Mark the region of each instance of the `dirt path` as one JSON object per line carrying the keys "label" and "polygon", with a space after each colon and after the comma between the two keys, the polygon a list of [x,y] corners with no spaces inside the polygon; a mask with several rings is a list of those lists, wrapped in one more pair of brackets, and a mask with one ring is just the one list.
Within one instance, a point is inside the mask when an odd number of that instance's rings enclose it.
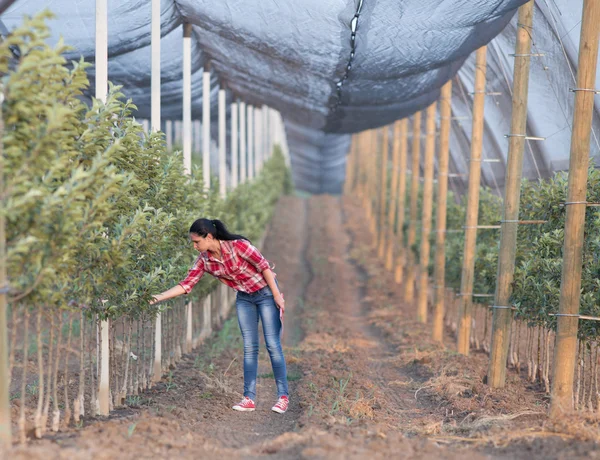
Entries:
{"label": "dirt path", "polygon": [[[109,420],[88,419],[85,425],[15,450],[11,458],[127,459],[154,458],[329,458],[338,459],[441,458],[590,458],[596,451],[594,442],[570,443],[557,436],[530,440],[522,436],[516,442],[511,436],[531,424],[540,427],[540,415],[523,416],[519,424],[507,425],[502,413],[535,408],[536,398],[519,399],[515,410],[510,392],[491,394],[478,382],[485,358],[475,355],[467,361],[429,341],[427,326],[415,323],[411,306],[400,302],[401,291],[373,256],[361,209],[328,195],[309,198],[283,197],[278,205],[262,252],[272,261],[287,302],[284,341],[291,395],[291,409],[283,417],[270,411],[276,388],[262,340],[256,413],[236,413],[229,408],[241,395],[243,383],[241,338],[235,315],[224,323],[222,330],[181,362],[168,378]],[[497,425],[500,443],[488,440]]]}

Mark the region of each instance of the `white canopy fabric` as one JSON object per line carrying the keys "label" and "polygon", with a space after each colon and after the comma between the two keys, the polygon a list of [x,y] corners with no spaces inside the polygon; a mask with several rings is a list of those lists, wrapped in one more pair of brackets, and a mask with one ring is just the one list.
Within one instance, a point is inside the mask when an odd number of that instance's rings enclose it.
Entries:
{"label": "white canopy fabric", "polygon": [[[315,193],[336,193],[341,190],[351,133],[385,125],[421,110],[439,97],[439,89],[448,80],[454,78],[453,103],[454,117],[451,140],[451,173],[466,174],[469,153],[475,49],[488,43],[487,91],[501,94],[486,98],[484,157],[501,159],[501,163],[484,163],[482,181],[498,191],[502,190],[510,127],[512,75],[517,9],[525,0],[220,0],[161,0],[162,118],[180,120],[182,109],[182,52],[183,22],[193,24],[192,98],[193,118],[202,118],[202,66],[210,60],[213,77],[212,103],[216,108],[218,84],[227,85],[231,95],[258,106],[265,104],[281,112],[285,122],[296,188]],[[545,137],[546,141],[528,141],[524,177],[546,177],[553,171],[568,168],[568,163],[574,94],[568,90],[575,83],[582,0],[536,0],[532,34],[536,56],[532,57],[528,125],[529,135]],[[150,38],[151,10],[149,0],[109,0],[109,80],[121,86],[139,108],[138,118],[150,118]],[[57,15],[51,23],[54,42],[60,36],[74,48],[67,58],[94,62],[95,30],[95,2],[91,0],[14,0],[0,18],[9,30],[21,22],[24,14],[32,15],[46,8]],[[596,106],[591,152],[595,162],[599,155],[600,120]],[[450,184],[458,191],[464,190],[464,178],[457,177]],[[0,2],[0,12],[11,1]],[[216,122],[212,134],[216,139]]]}

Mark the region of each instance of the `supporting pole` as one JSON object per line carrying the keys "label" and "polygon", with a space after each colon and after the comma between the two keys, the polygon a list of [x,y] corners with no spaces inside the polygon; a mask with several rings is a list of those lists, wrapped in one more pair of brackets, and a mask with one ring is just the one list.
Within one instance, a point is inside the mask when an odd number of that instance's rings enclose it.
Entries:
{"label": "supporting pole", "polygon": [[239,105],[240,115],[240,179],[240,183],[244,183],[247,179],[247,145],[246,122],[246,103],[242,101]]}
{"label": "supporting pole", "polygon": [[191,82],[192,73],[191,68],[191,39],[192,25],[186,22],[183,27],[183,112],[182,116],[183,124],[183,151],[184,169],[187,174],[191,174],[192,164],[192,137]]}
{"label": "supporting pole", "polygon": [[[108,17],[107,0],[96,0],[96,26],[95,77],[95,94],[97,99],[105,103],[107,99],[108,83]],[[103,320],[100,325],[101,333],[100,367],[98,399],[99,403],[99,415],[107,416],[109,413],[109,393],[110,389],[109,372],[109,324],[108,320]],[[152,68],[152,79],[156,72],[154,67],[155,63],[153,59]],[[154,87],[153,92],[152,103],[154,103]],[[160,73],[160,63],[157,71]],[[160,130],[160,119],[158,125]],[[154,3],[153,6],[153,15],[154,13]]]}
{"label": "supporting pole", "polygon": [[[577,344],[578,318],[574,316],[579,314],[582,264],[582,254],[586,204],[572,204],[567,207],[566,214],[559,315],[557,322],[557,327],[551,397],[551,415],[555,417],[573,409],[573,385]],[[598,55],[598,41],[600,33],[600,0],[584,0],[580,41],[572,136],[571,143],[567,203],[586,202],[588,162],[590,150],[590,137],[594,107],[594,92],[595,86]]]}
{"label": "supporting pole", "polygon": [[193,150],[196,154],[200,154],[201,152],[201,136],[202,128],[200,120],[194,120],[192,124],[193,126]]}
{"label": "supporting pole", "polygon": [[388,215],[387,232],[385,252],[385,261],[386,269],[391,271],[393,267],[394,249],[395,245],[394,240],[394,229],[396,221],[398,202],[398,185],[399,171],[398,171],[400,155],[400,121],[396,121],[394,125],[392,156],[392,179],[390,187],[391,194]]}
{"label": "supporting pole", "polygon": [[[160,0],[152,0],[151,9],[151,99],[151,130],[158,133],[161,129],[161,46],[160,42],[161,38],[161,19]],[[96,52],[96,63],[98,63],[98,55]]]}
{"label": "supporting pole", "polygon": [[369,213],[371,225],[371,232],[374,237],[373,245],[376,250],[378,242],[377,219],[377,213],[379,196],[378,191],[378,166],[379,154],[378,143],[379,133],[377,129],[370,130],[369,149],[371,157],[370,160],[370,179],[369,200]]}
{"label": "supporting pole", "polygon": [[167,151],[172,151],[173,147],[173,124],[172,120],[166,120],[165,123],[165,135],[166,145]]}
{"label": "supporting pole", "polygon": [[254,110],[253,106],[249,105],[247,107],[247,148],[248,152],[247,161],[247,178],[251,181],[254,177],[254,120],[253,113],[254,115]]}
{"label": "supporting pole", "polygon": [[[192,75],[191,62],[192,58],[191,53],[191,41],[192,25],[189,23],[184,23],[183,28],[183,111],[182,115],[183,125],[183,152],[184,172],[189,175],[192,173],[192,100],[191,83]],[[186,307],[186,343],[185,348],[187,353],[191,352],[193,347],[193,304],[190,300]]]}
{"label": "supporting pole", "polygon": [[[494,305],[509,307],[514,275],[522,173],[527,119],[527,108],[531,45],[531,38],[534,4],[532,0],[519,8],[513,83],[511,134],[518,134],[509,138],[509,147],[505,180],[504,212],[501,227],[496,290]],[[494,308],[493,312],[491,348],[488,372],[488,384],[495,389],[505,387],[506,369],[510,338],[510,332],[513,314],[510,308]]]}
{"label": "supporting pole", "polygon": [[234,189],[237,187],[239,179],[238,162],[238,147],[239,143],[238,136],[238,102],[233,102],[231,105],[231,188]]}
{"label": "supporting pole", "polygon": [[412,172],[411,195],[408,235],[406,251],[407,269],[404,296],[406,302],[412,302],[414,298],[415,267],[416,263],[413,248],[416,242],[416,230],[418,207],[420,155],[421,123],[421,112],[417,112],[414,116],[413,121],[412,158],[411,174]]}
{"label": "supporting pole", "polygon": [[428,314],[427,308],[428,290],[428,270],[430,255],[430,238],[432,218],[433,198],[433,184],[434,162],[436,135],[436,123],[435,119],[436,113],[436,104],[435,102],[427,108],[426,133],[426,140],[424,168],[421,238],[419,274],[419,285],[417,309],[417,318],[419,322],[426,323]]}
{"label": "supporting pole", "polygon": [[219,189],[221,198],[225,198],[226,194],[227,185],[226,162],[226,93],[225,89],[221,88],[218,94],[218,125],[219,147]]}
{"label": "supporting pole", "polygon": [[[151,123],[153,132],[160,131],[161,123],[161,107],[160,103],[161,93],[160,89],[161,79],[160,57],[161,21],[160,0],[152,0],[152,31],[151,38],[152,60],[151,91],[152,95],[151,104]],[[161,343],[162,339],[161,316],[158,312],[155,325],[155,348],[153,368],[153,381],[156,382],[160,380],[162,372],[161,361],[162,363],[162,354]],[[102,346],[108,347],[108,324],[106,327],[106,341],[104,334],[104,329],[102,329]],[[101,414],[102,412],[102,403],[101,405]]]}
{"label": "supporting pole", "polygon": [[486,66],[486,46],[478,49],[476,53],[475,84],[471,149],[467,203],[465,234],[461,283],[458,334],[458,352],[465,355],[469,355],[469,350],[472,316],[472,294],[474,278],[474,272],[479,202],[481,167],[481,158],[483,139]]}
{"label": "supporting pole", "polygon": [[263,148],[262,141],[263,143],[262,120],[262,109],[255,107],[254,112],[254,117],[253,121],[254,125],[254,164],[253,168],[254,172],[254,177],[258,176],[260,172],[260,168],[261,160],[263,153]]}
{"label": "supporting pole", "polygon": [[406,190],[407,168],[407,146],[408,120],[404,119],[399,122],[400,126],[399,136],[400,146],[400,152],[398,172],[398,207],[397,230],[396,239],[398,247],[398,255],[396,260],[395,277],[395,281],[399,284],[403,282],[404,278],[404,263],[406,255],[406,251],[404,245],[404,230],[406,206]]}
{"label": "supporting pole", "polygon": [[210,191],[211,182],[210,159],[210,146],[211,136],[210,132],[211,102],[211,88],[210,67],[207,62],[204,67],[203,76],[202,110],[202,125],[203,129],[202,144],[202,155],[203,161],[202,165],[204,186],[206,191]]}
{"label": "supporting pole", "polygon": [[432,337],[435,341],[443,342],[443,330],[445,290],[445,246],[446,234],[447,200],[449,157],[449,141],[451,122],[451,109],[452,83],[450,79],[442,88],[440,102],[440,146],[438,168],[438,189],[436,222],[437,228],[435,254],[434,283],[435,300]]}
{"label": "supporting pole", "polygon": [[[7,260],[6,249],[6,218],[4,212],[0,212],[0,452],[7,452],[12,446],[11,420],[10,397],[10,382],[9,378],[7,316],[7,296],[6,289],[8,288],[7,269],[6,264]],[[2,111],[2,104],[4,101],[4,88],[1,86],[0,99],[0,197],[5,197],[4,170],[4,150],[3,146],[4,122]],[[0,203],[2,209],[6,209],[4,199]]]}
{"label": "supporting pole", "polygon": [[353,188],[355,167],[356,153],[356,133],[351,138],[349,153],[346,157],[346,170],[344,186],[344,195],[348,195],[352,194]]}
{"label": "supporting pole", "polygon": [[382,259],[385,253],[386,237],[386,224],[385,220],[387,209],[388,179],[389,147],[389,126],[385,126],[382,130],[381,169],[380,194],[379,213],[379,218],[377,226],[377,230],[379,235],[378,258]]}

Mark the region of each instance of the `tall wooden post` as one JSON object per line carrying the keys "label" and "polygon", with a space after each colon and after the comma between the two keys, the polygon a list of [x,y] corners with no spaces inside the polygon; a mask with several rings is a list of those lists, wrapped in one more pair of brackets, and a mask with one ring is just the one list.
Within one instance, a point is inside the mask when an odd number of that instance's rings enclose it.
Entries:
{"label": "tall wooden post", "polygon": [[427,323],[428,275],[428,269],[430,254],[430,238],[432,219],[433,197],[433,185],[434,163],[436,136],[436,121],[435,119],[437,106],[435,102],[427,108],[426,117],[426,141],[424,165],[423,197],[422,212],[421,239],[419,273],[419,284],[417,310],[417,320],[423,323]]}
{"label": "tall wooden post", "polygon": [[210,128],[211,122],[211,81],[210,66],[208,62],[205,62],[203,72],[202,112],[202,125],[203,129],[202,144],[202,155],[203,161],[202,165],[204,186],[206,191],[210,190],[211,182],[211,177],[210,162],[211,154],[210,150],[211,138]]}
{"label": "tall wooden post", "polygon": [[396,239],[398,246],[398,254],[396,259],[395,278],[396,283],[401,284],[404,279],[404,262],[406,258],[406,252],[404,244],[404,230],[406,206],[406,190],[407,168],[407,137],[408,123],[407,119],[400,120],[400,153],[398,173],[399,177],[398,184],[398,205],[397,232]]}
{"label": "tall wooden post", "polygon": [[[108,12],[106,0],[96,0],[96,37],[95,66],[96,70],[95,83],[96,87],[95,92],[96,98],[105,103],[107,99],[108,83]],[[109,320],[103,320],[100,324],[101,338],[99,388],[98,389],[99,415],[108,416],[110,408],[109,397],[110,386],[109,373],[109,362],[110,358],[109,347]],[[160,130],[160,105],[157,123],[154,112],[156,108],[152,106],[153,128],[158,124],[156,130]],[[156,73],[156,63],[153,58],[152,67],[152,77],[154,80]],[[152,99],[152,104],[157,104],[155,97],[153,90]],[[158,75],[160,75],[160,62],[158,64]],[[158,56],[158,60],[160,60],[160,50]],[[154,16],[154,3],[152,6]],[[154,29],[152,37],[154,41]],[[159,30],[159,41],[160,39],[160,28]],[[153,23],[152,28],[156,27]],[[160,22],[160,15],[158,19]]]}
{"label": "tall wooden post", "polygon": [[551,416],[558,416],[564,412],[572,410],[573,384],[576,354],[582,266],[582,253],[586,205],[587,179],[590,138],[594,107],[594,94],[598,55],[598,43],[600,32],[600,0],[584,0],[577,72],[577,86],[575,90],[575,103],[571,143],[565,228],[561,289],[555,348],[551,400]]}
{"label": "tall wooden post", "polygon": [[231,105],[231,189],[235,189],[237,187],[239,180],[239,161],[238,157],[239,153],[238,118],[239,102],[232,102]]}
{"label": "tall wooden post", "polygon": [[386,241],[386,221],[388,186],[389,140],[389,126],[384,126],[382,130],[381,166],[380,190],[379,217],[377,225],[377,232],[379,236],[378,241],[378,256],[380,259],[384,257],[384,253]]}
{"label": "tall wooden post", "polygon": [[432,338],[439,342],[443,342],[443,329],[445,290],[445,248],[446,234],[447,200],[449,157],[449,139],[451,123],[451,109],[452,83],[450,79],[442,88],[440,102],[440,147],[438,169],[438,193],[437,200],[436,229],[435,266],[434,268],[435,300]]}
{"label": "tall wooden post", "polygon": [[379,197],[378,188],[379,176],[379,162],[380,158],[379,153],[379,130],[375,129],[370,131],[371,135],[370,151],[371,159],[371,171],[370,182],[371,186],[369,195],[371,226],[371,232],[374,236],[373,245],[373,249],[377,249],[379,233],[377,227],[378,213]]}
{"label": "tall wooden post", "polygon": [[191,80],[192,76],[191,65],[191,41],[192,25],[189,23],[184,23],[183,30],[183,112],[182,116],[183,124],[183,147],[184,169],[190,175],[192,167],[192,125],[191,92]]}
{"label": "tall wooden post", "polygon": [[258,107],[255,107],[253,116],[254,130],[254,166],[253,164],[254,177],[258,176],[260,172],[260,168],[261,160],[263,153],[263,135],[262,124],[263,120],[262,115],[262,109]]}
{"label": "tall wooden post", "polygon": [[[6,220],[5,213],[0,212],[0,452],[7,452],[11,447],[12,441],[11,426],[10,389],[8,354],[7,309],[7,292],[8,288],[7,269],[6,264],[7,260],[6,251]],[[4,175],[4,150],[3,146],[4,124],[2,109],[2,104],[4,101],[4,90],[3,85],[0,88],[0,197],[3,197],[5,192]],[[0,204],[4,207],[4,200],[0,198]]]}
{"label": "tall wooden post", "polygon": [[239,182],[244,183],[247,179],[247,152],[246,115],[247,111],[245,102],[241,101],[239,105],[240,114],[239,112],[240,132],[240,157],[239,161],[240,167],[240,175]]}
{"label": "tall wooden post", "polygon": [[219,155],[219,191],[221,198],[225,198],[227,187],[226,154],[226,91],[222,86],[218,93],[218,123]]}
{"label": "tall wooden post", "polygon": [[394,123],[392,155],[392,179],[390,187],[391,194],[390,199],[390,205],[388,213],[387,236],[386,238],[387,242],[385,250],[385,261],[386,269],[391,271],[393,268],[393,260],[395,252],[394,229],[396,221],[398,204],[398,188],[400,151],[400,126],[401,122],[399,120]]}
{"label": "tall wooden post", "polygon": [[411,196],[408,234],[406,252],[407,269],[404,296],[405,302],[412,302],[414,299],[414,287],[416,266],[415,255],[412,249],[416,242],[416,229],[418,210],[418,203],[420,168],[421,130],[421,112],[417,112],[414,116],[413,121],[412,160],[411,172],[412,176],[411,189]]}
{"label": "tall wooden post", "polygon": [[533,17],[534,1],[532,0],[519,8],[513,83],[512,116],[505,182],[504,210],[501,227],[496,290],[493,312],[491,349],[488,372],[488,384],[494,388],[505,387],[506,367],[510,339],[510,331],[513,315],[510,304],[510,300],[514,275],[521,186],[527,119],[528,88],[531,46],[531,30]]}
{"label": "tall wooden post", "polygon": [[247,104],[247,153],[247,178],[251,181],[254,177],[255,172],[254,169],[254,154],[255,156],[254,147],[254,110],[253,106]]}
{"label": "tall wooden post", "polygon": [[476,56],[475,82],[471,151],[467,203],[465,234],[461,283],[458,332],[458,341],[457,352],[468,356],[469,350],[473,303],[472,298],[478,218],[482,151],[484,123],[485,82],[486,74],[486,46],[477,49]]}
{"label": "tall wooden post", "polygon": [[356,135],[352,135],[351,140],[348,156],[347,154],[346,159],[346,171],[344,185],[344,195],[350,195],[352,192],[354,177],[354,165],[356,157]]}

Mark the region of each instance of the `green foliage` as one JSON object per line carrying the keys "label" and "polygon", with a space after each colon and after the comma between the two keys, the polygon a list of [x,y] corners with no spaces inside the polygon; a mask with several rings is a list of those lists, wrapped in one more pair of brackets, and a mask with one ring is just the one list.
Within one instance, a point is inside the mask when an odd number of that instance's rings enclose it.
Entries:
{"label": "green foliage", "polygon": [[[49,15],[45,13],[24,23],[0,44],[0,69],[5,100],[3,107],[5,130],[3,134],[6,179],[7,259],[12,301],[54,309],[83,309],[102,318],[152,316],[169,305],[149,305],[150,296],[178,282],[185,276],[195,257],[187,233],[191,223],[199,217],[220,218],[236,231],[258,239],[267,224],[278,196],[290,190],[291,183],[283,156],[278,148],[255,181],[241,185],[222,200],[215,185],[207,192],[203,191],[201,171],[196,167],[190,176],[184,174],[182,154],[168,152],[161,132],[148,135],[132,116],[135,105],[124,97],[119,86],[111,86],[106,103],[96,100],[88,106],[81,97],[88,84],[84,61],[68,64],[61,55],[66,48],[60,45],[53,49],[44,42],[49,35],[45,22]],[[206,276],[192,294],[197,298],[214,287],[215,281]],[[16,58],[10,50],[19,47],[20,57]]]}
{"label": "green foliage", "polygon": [[[524,182],[522,189],[520,218],[524,220],[546,220],[545,224],[523,226],[519,228],[517,263],[514,282],[513,301],[518,308],[517,315],[533,324],[538,324],[553,328],[556,328],[556,318],[549,315],[558,312],[560,294],[566,209],[561,203],[567,202],[567,173],[556,173],[550,180],[535,182]],[[585,219],[580,314],[600,317],[600,210],[595,207],[587,207]],[[587,201],[592,202],[600,202],[600,171],[590,168],[588,178]],[[580,321],[579,336],[583,338],[593,338],[599,336],[598,323],[594,321]]]}

